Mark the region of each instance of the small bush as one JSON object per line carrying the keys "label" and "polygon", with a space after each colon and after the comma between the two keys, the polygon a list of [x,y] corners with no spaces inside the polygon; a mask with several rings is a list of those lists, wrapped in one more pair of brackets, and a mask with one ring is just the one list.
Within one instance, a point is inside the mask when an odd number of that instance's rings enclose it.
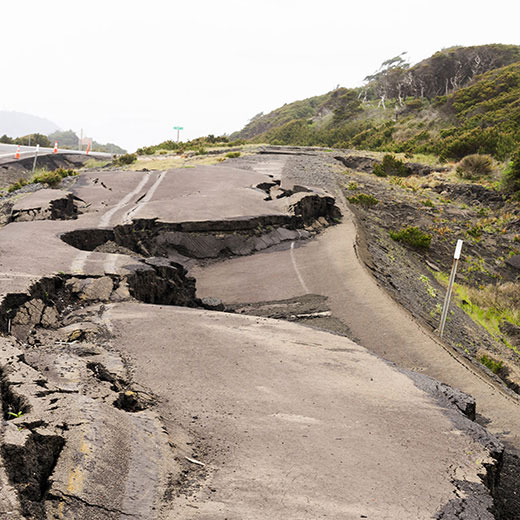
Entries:
{"label": "small bush", "polygon": [[150,146],[146,147],[142,147],[138,149],[137,148],[136,154],[139,155],[152,155],[156,152],[157,148],[156,146]]}
{"label": "small bush", "polygon": [[480,357],[479,361],[495,374],[498,374],[503,371],[504,367],[503,361],[497,361],[492,358],[487,356],[485,354]]}
{"label": "small bush", "polygon": [[375,165],[373,170],[374,174],[380,177],[392,176],[405,177],[411,174],[411,172],[404,162],[398,159],[395,159],[391,154],[386,154],[383,159],[382,163]]}
{"label": "small bush", "polygon": [[428,249],[430,246],[432,238],[432,235],[426,233],[421,230],[417,227],[413,226],[409,226],[398,231],[390,231],[390,235],[393,240],[406,244],[417,249]]}
{"label": "small bush", "polygon": [[50,186],[57,186],[61,182],[62,178],[60,174],[56,170],[51,172],[44,172],[37,174],[36,173],[32,179],[32,183],[39,183],[46,184]]}
{"label": "small bush", "polygon": [[133,164],[137,159],[137,154],[123,154],[114,160],[114,165],[120,166]]}
{"label": "small bush", "polygon": [[484,176],[490,176],[494,170],[493,158],[489,155],[477,154],[473,154],[465,157],[461,160],[457,166],[456,171],[461,178],[468,179],[477,179]]}
{"label": "small bush", "polygon": [[29,181],[26,180],[22,178],[21,178],[16,182],[14,183],[9,186],[7,191],[10,193],[11,193],[23,187],[24,186],[29,184]]}
{"label": "small bush", "polygon": [[242,152],[236,151],[234,152],[229,152],[225,154],[225,157],[228,158],[236,158],[240,157],[241,153]]}
{"label": "small bush", "polygon": [[363,194],[365,193],[361,193],[355,196],[348,197],[349,202],[359,205],[365,208],[369,208],[374,206],[378,204],[379,200],[371,195]]}

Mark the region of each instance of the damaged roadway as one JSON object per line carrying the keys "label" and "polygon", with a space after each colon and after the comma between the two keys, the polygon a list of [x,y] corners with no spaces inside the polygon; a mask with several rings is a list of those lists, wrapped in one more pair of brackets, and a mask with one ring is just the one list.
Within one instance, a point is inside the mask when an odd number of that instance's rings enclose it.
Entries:
{"label": "damaged roadway", "polygon": [[[275,300],[313,293],[326,296],[330,285],[339,285],[338,273],[322,266],[329,279],[321,286],[306,278],[306,266],[314,262],[314,249],[331,235],[342,244],[340,213],[333,198],[321,190],[285,184],[282,174],[285,159],[264,155],[252,169],[231,168],[228,164],[155,172],[91,172],[80,175],[69,194],[37,192],[16,203],[9,224],[0,229],[0,359],[2,408],[0,482],[0,511],[6,518],[139,519],[390,518],[494,518],[492,492],[499,476],[502,443],[473,421],[473,399],[429,378],[405,373],[348,338],[269,318],[214,311],[223,308],[215,296],[231,304],[241,289],[243,302]],[[346,260],[329,249],[323,259],[336,267]],[[373,332],[383,345],[387,336],[381,327]],[[375,329],[372,316],[365,316],[366,326]],[[342,301],[330,299],[338,309]]]}

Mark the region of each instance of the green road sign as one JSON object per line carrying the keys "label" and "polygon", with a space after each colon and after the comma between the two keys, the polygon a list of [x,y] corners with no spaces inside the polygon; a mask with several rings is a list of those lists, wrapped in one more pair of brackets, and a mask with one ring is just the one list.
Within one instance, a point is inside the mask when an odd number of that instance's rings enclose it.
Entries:
{"label": "green road sign", "polygon": [[173,129],[176,130],[183,130],[183,127],[178,126],[174,126]]}

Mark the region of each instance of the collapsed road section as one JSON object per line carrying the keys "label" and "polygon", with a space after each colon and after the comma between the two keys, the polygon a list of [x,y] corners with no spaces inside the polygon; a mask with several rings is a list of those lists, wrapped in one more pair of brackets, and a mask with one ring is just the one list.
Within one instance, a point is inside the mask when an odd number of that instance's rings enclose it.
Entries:
{"label": "collapsed road section", "polygon": [[[0,481],[0,511],[8,518],[67,519],[316,518],[449,518],[452,511],[474,518],[493,519],[493,491],[498,478],[502,453],[500,442],[471,420],[475,410],[471,398],[441,385],[411,378],[344,337],[276,320],[214,311],[224,309],[218,299],[197,297],[193,272],[229,259],[294,251],[295,245],[309,243],[341,218],[332,196],[318,189],[284,185],[280,176],[283,161],[268,157],[270,174],[224,166],[172,170],[165,172],[92,172],[80,175],[65,198],[75,209],[57,213],[50,210],[64,194],[37,193],[18,203],[10,223],[1,229],[0,354],[2,411]],[[277,264],[260,274],[268,278]]]}

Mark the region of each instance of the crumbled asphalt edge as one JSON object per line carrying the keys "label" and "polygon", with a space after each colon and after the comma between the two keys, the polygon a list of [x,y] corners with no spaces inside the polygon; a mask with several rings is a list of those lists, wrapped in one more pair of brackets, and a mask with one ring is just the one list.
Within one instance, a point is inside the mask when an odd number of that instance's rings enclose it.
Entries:
{"label": "crumbled asphalt edge", "polygon": [[21,221],[44,220],[62,220],[77,219],[78,213],[78,208],[77,201],[82,201],[72,194],[64,191],[64,196],[50,201],[49,202],[48,208],[37,207],[21,210],[12,210],[7,223]]}
{"label": "crumbled asphalt edge", "polygon": [[[17,325],[16,319],[20,312],[23,316],[22,325],[17,335],[19,344],[23,352],[23,340],[38,346],[39,339],[30,335],[36,328],[56,329],[63,324],[62,317],[97,301],[107,302],[107,297],[93,298],[81,301],[78,291],[74,292],[73,286],[92,283],[108,278],[113,286],[108,300],[124,286],[128,289],[128,295],[146,303],[171,304],[222,310],[222,303],[213,299],[200,300],[195,297],[195,280],[187,276],[184,266],[163,258],[151,257],[147,258],[135,258],[136,263],[125,266],[129,273],[123,277],[115,275],[99,276],[83,276],[62,274],[42,278],[33,285],[26,294],[9,294],[2,303],[0,310],[0,332],[11,333],[11,327]],[[69,428],[67,424],[62,425],[63,435],[41,434],[37,428],[50,426],[44,420],[28,423],[17,418],[19,427],[32,432],[22,445],[3,443],[1,451],[3,462],[11,484],[17,490],[23,515],[40,520],[46,517],[46,500],[76,503],[84,507],[97,509],[102,506],[88,503],[77,496],[60,493],[56,496],[47,494],[52,485],[50,477],[56,465]],[[141,411],[154,404],[153,398],[132,388],[131,383],[110,372],[100,363],[86,361],[86,367],[100,383],[106,382],[117,396],[111,403],[117,408],[130,413]],[[334,203],[334,199],[329,197],[315,215],[316,203],[306,207],[306,200],[293,206],[294,216],[285,218],[283,222],[292,228],[300,228],[313,223],[316,216],[330,216],[330,220],[313,227],[314,232],[329,224],[340,215]],[[24,397],[10,391],[14,383],[8,383],[2,372],[2,398],[4,413],[7,417],[10,411],[24,415],[29,414],[32,408],[24,402]],[[190,467],[183,470],[181,476],[173,479],[180,486],[188,486],[194,470]],[[88,237],[91,241],[104,243],[115,237],[112,230],[101,237],[96,233]],[[46,380],[42,377],[39,381],[44,389],[36,396],[46,398],[57,390],[47,390]],[[263,221],[253,222],[257,227],[253,234],[261,234]],[[127,513],[101,507],[105,513],[123,514]],[[269,189],[278,183],[259,187],[269,196]],[[32,482],[28,485],[27,473],[32,467]],[[146,224],[141,226],[144,232],[150,226]],[[299,238],[308,238],[309,234],[301,237],[298,231]],[[188,222],[187,227],[197,227]],[[42,367],[34,366],[38,372]],[[116,301],[122,301],[119,294]],[[50,399],[51,404],[58,399]]]}
{"label": "crumbled asphalt edge", "polygon": [[1,452],[10,482],[18,491],[22,513],[25,517],[44,520],[46,518],[45,503],[51,483],[49,479],[53,472],[65,442],[64,438],[58,435],[45,435],[31,431],[30,435],[23,446],[8,444],[2,444]]}
{"label": "crumbled asphalt edge", "polygon": [[92,251],[110,242],[143,256],[169,257],[173,255],[195,260],[218,259],[250,254],[287,241],[307,239],[324,227],[334,224],[341,216],[333,197],[321,194],[309,193],[291,206],[292,215],[270,215],[251,218],[204,222],[162,223],[156,219],[134,219],[131,224],[118,225],[111,230],[95,229],[78,229],[61,235],[61,239],[68,244],[82,250]]}
{"label": "crumbled asphalt edge", "polygon": [[416,386],[434,398],[444,410],[444,412],[456,428],[467,433],[474,440],[480,444],[486,449],[493,460],[492,464],[484,464],[486,473],[479,475],[482,480],[482,484],[463,481],[453,479],[452,483],[457,490],[457,497],[453,499],[438,512],[435,518],[445,520],[468,519],[482,520],[496,518],[497,511],[494,504],[494,499],[499,484],[505,449],[502,443],[482,426],[475,422],[476,403],[473,397],[459,390],[438,381],[424,374],[402,369],[393,364],[390,364],[412,380]]}
{"label": "crumbled asphalt edge", "polygon": [[[27,294],[8,294],[0,305],[0,332],[9,333],[17,323],[16,318],[23,307],[27,318],[19,324],[29,329],[36,325],[50,326],[63,311],[68,310],[75,304],[80,303],[79,295],[81,291],[74,288],[74,284],[91,283],[96,280],[109,279],[112,283],[111,295],[115,294],[122,285],[126,285],[131,296],[145,303],[153,303],[169,305],[200,306],[200,301],[195,296],[195,280],[187,275],[185,267],[162,258],[149,258],[143,262],[125,266],[129,272],[126,276],[114,275],[97,276],[60,274],[42,278],[31,286]],[[100,300],[94,296],[91,300]]]}
{"label": "crumbled asphalt edge", "polygon": [[[194,306],[199,306],[200,301],[195,296],[195,281],[188,276],[184,268],[163,258],[158,259],[150,258],[139,264],[127,266],[129,273],[124,280],[119,276],[77,276],[60,274],[53,277],[44,277],[31,286],[27,294],[10,294],[2,303],[0,317],[0,329],[5,334],[17,327],[17,315],[22,315],[23,319],[16,332],[22,352],[24,342],[33,343],[38,340],[33,337],[34,328],[56,329],[63,325],[63,317],[98,301],[106,301],[94,293],[90,299],[82,299],[82,295],[73,288],[84,283],[86,287],[103,279],[110,279],[113,285],[111,295],[116,294],[123,283],[128,284],[128,299],[132,296],[145,302]],[[27,518],[44,519],[47,493],[51,486],[49,479],[56,464],[65,440],[65,436],[39,432],[39,428],[50,426],[44,421],[27,422],[31,409],[25,397],[17,392],[17,381],[9,382],[2,368],[0,386],[4,420],[14,419],[14,415],[21,414],[16,420],[18,427],[31,432],[22,444],[3,442],[1,449],[3,464],[11,485],[17,490],[22,512]],[[153,397],[134,388],[131,383],[112,373],[99,363],[89,362],[86,358],[85,365],[97,381],[110,383],[113,392],[112,405],[121,410],[131,413],[147,409],[155,403]],[[42,376],[40,380],[42,388],[37,397],[47,398],[52,406],[53,400],[52,391],[46,391],[46,379]],[[101,347],[105,345],[106,337],[101,337]],[[24,363],[23,354],[18,361]],[[40,373],[41,367],[34,367]]]}

